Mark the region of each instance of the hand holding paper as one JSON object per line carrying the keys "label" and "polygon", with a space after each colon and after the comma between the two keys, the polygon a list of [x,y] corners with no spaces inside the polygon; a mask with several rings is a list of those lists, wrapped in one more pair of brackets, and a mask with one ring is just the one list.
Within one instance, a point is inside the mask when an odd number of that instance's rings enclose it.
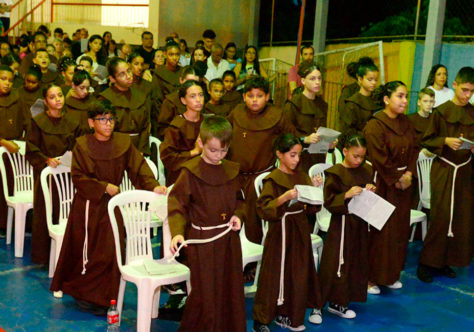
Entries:
{"label": "hand holding paper", "polygon": [[320,139],[319,143],[311,144],[308,149],[309,153],[327,153],[331,144],[334,142],[341,133],[335,130],[328,128],[323,127],[319,127],[316,133],[319,135]]}
{"label": "hand holding paper", "polygon": [[349,213],[353,214],[361,218],[372,226],[379,230],[381,230],[395,209],[395,206],[385,200],[381,197],[374,193],[368,190],[363,190],[360,194],[352,198],[348,205]]}

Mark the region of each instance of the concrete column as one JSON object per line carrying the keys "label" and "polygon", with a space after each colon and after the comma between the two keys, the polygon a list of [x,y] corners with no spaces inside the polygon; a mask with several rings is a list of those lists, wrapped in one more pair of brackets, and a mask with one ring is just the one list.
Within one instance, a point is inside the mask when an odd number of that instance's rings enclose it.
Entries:
{"label": "concrete column", "polygon": [[250,9],[249,18],[249,26],[248,41],[248,45],[252,45],[257,46],[258,44],[259,16],[261,1],[259,0],[250,0],[250,4],[249,9]]}
{"label": "concrete column", "polygon": [[154,47],[157,47],[159,44],[159,19],[160,15],[159,14],[160,0],[150,0],[149,3],[149,21],[148,30],[153,33],[154,37]]}
{"label": "concrete column", "polygon": [[315,53],[324,52],[325,50],[327,24],[328,10],[329,0],[317,0],[316,4],[315,19],[314,25],[313,44],[314,49]]}
{"label": "concrete column", "polygon": [[422,70],[421,88],[425,84],[432,66],[438,63],[440,59],[441,45],[446,5],[446,0],[430,0],[425,42]]}

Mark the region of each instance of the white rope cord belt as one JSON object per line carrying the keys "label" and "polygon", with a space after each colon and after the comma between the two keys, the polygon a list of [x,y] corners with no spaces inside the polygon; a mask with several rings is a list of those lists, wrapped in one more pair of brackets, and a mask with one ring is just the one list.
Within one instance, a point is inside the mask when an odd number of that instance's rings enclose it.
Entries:
{"label": "white rope cord belt", "polygon": [[89,211],[89,207],[90,201],[88,200],[86,201],[85,214],[85,235],[83,247],[83,269],[81,273],[83,275],[87,274],[86,273],[86,265],[88,262],[88,252],[87,254],[88,248],[88,229]]}
{"label": "white rope cord belt", "polygon": [[345,215],[342,215],[342,224],[340,241],[339,260],[337,275],[339,279],[341,276],[341,267],[344,263],[344,259],[343,254],[344,247],[345,227]]}
{"label": "white rope cord belt", "polygon": [[229,222],[227,223],[214,226],[208,226],[204,227],[198,226],[192,223],[191,222],[191,226],[195,229],[204,231],[222,228],[226,228],[225,230],[220,233],[219,233],[213,237],[206,239],[194,239],[186,240],[182,243],[180,245],[174,255],[167,261],[170,262],[179,256],[179,252],[185,245],[190,244],[200,244],[209,243],[218,239],[222,237],[232,230],[232,224]]}
{"label": "white rope cord belt", "polygon": [[283,215],[281,223],[282,231],[282,246],[281,257],[280,274],[279,295],[278,299],[277,300],[277,305],[283,305],[284,301],[284,269],[285,265],[286,247],[286,229],[285,224],[287,215],[297,214],[302,212],[305,210],[299,210],[297,211],[287,212]]}
{"label": "white rope cord belt", "polygon": [[454,209],[454,203],[455,185],[456,177],[458,169],[468,164],[471,160],[472,156],[470,156],[468,160],[465,162],[458,165],[452,162],[445,158],[440,156],[439,158],[454,168],[454,172],[453,176],[451,192],[450,213],[450,219],[448,231],[447,236],[450,237],[454,237],[452,230],[453,215]]}

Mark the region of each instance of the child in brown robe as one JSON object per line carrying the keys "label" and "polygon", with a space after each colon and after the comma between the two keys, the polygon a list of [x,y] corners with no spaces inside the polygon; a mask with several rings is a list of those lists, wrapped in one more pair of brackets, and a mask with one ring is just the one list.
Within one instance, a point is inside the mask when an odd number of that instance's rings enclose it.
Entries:
{"label": "child in brown robe", "polygon": [[217,78],[210,81],[208,87],[208,91],[210,96],[210,100],[206,103],[205,108],[205,114],[214,115],[226,116],[229,114],[233,107],[231,104],[224,104],[222,100],[224,93],[224,85],[221,79]]}
{"label": "child in brown robe", "polygon": [[244,102],[243,101],[241,93],[237,92],[235,88],[235,84],[236,78],[235,72],[232,70],[228,70],[230,71],[226,71],[223,73],[222,80],[224,85],[225,93],[223,97],[222,98],[222,102],[225,104],[231,104],[233,109],[237,104]]}
{"label": "child in brown robe", "polygon": [[[94,133],[79,137],[73,151],[71,172],[72,180],[77,191],[72,204],[61,250],[50,291],[61,291],[72,296],[81,310],[90,312],[96,315],[105,315],[111,299],[117,299],[120,280],[120,274],[115,253],[115,244],[107,210],[108,201],[119,192],[119,187],[125,170],[136,188],[153,191],[159,194],[166,194],[166,188],[159,185],[143,157],[131,142],[129,135],[113,131],[116,120],[114,110],[107,102],[101,101],[90,105],[88,113],[88,121]],[[120,233],[122,244],[124,234]]]}
{"label": "child in brown robe", "polygon": [[91,133],[91,129],[89,125],[87,112],[90,105],[94,102],[96,98],[90,94],[90,86],[91,78],[88,72],[84,70],[77,70],[74,74],[72,80],[72,87],[67,95],[65,100],[66,112],[65,118],[71,119],[70,121],[79,125],[80,135]]}
{"label": "child in brown robe", "polygon": [[61,84],[60,85],[63,91],[64,96],[66,96],[71,88],[72,88],[73,81],[73,77],[75,72],[76,66],[76,64],[72,58],[66,57],[64,57],[60,59],[59,64],[58,70],[59,70],[61,74],[56,82]]}
{"label": "child in brown robe", "polygon": [[149,141],[150,129],[150,123],[151,101],[144,92],[137,89],[133,86],[133,77],[132,72],[126,61],[118,57],[113,57],[108,60],[107,65],[107,69],[112,86],[108,88],[100,94],[100,98],[108,100],[113,106],[116,112],[117,120],[114,131],[126,133],[130,136],[132,143],[140,152],[146,155],[150,155]]}
{"label": "child in brown robe", "polygon": [[[281,134],[288,133],[297,134],[295,127],[283,114],[283,110],[267,103],[270,97],[268,81],[260,76],[246,82],[244,89],[244,103],[236,106],[231,113],[228,118],[233,126],[234,131],[229,154],[229,159],[240,164],[239,180],[244,193],[246,204],[246,224],[245,229],[247,237],[252,242],[261,244],[263,234],[260,221],[257,216],[255,205],[257,198],[254,186],[254,180],[260,174],[274,168],[276,158],[272,150],[271,142]],[[310,143],[315,140],[317,136],[313,134],[300,139],[306,143]]]}
{"label": "child in brown robe", "polygon": [[430,217],[431,223],[424,241],[419,261],[418,274],[419,279],[425,282],[433,282],[433,276],[439,274],[452,278],[457,276],[450,266],[464,267],[471,263],[474,252],[474,230],[472,209],[473,205],[473,169],[472,156],[474,148],[461,148],[462,144],[461,136],[474,142],[474,106],[470,104],[469,100],[474,93],[474,67],[464,67],[459,71],[453,84],[455,91],[454,98],[435,108],[428,127],[422,141],[422,145],[439,156],[433,161],[431,172],[431,204]]}
{"label": "child in brown robe", "polygon": [[364,127],[375,111],[379,109],[378,105],[371,96],[377,85],[379,72],[377,67],[373,63],[365,63],[358,66],[357,77],[358,83],[360,87],[359,92],[354,94],[346,100],[343,108],[339,110],[341,131],[346,131],[349,129],[353,129],[361,133]]}
{"label": "child in brown robe", "polygon": [[[314,261],[310,234],[311,230],[307,216],[318,211],[320,206],[309,205],[297,202],[290,206],[290,201],[297,199],[298,195],[295,185],[317,185],[316,180],[312,182],[307,173],[298,168],[302,147],[300,140],[291,134],[283,134],[276,138],[273,145],[273,150],[279,161],[278,169],[273,170],[263,181],[263,188],[257,202],[257,210],[260,217],[269,223],[268,231],[266,235],[261,268],[252,316],[254,320],[253,331],[269,331],[267,325],[271,323],[276,315],[276,324],[294,331],[302,331],[306,308],[320,308],[322,304],[319,284]],[[310,321],[319,317],[320,324],[320,311],[316,310],[311,314]],[[285,220],[285,234],[282,233],[282,224]],[[286,242],[282,245],[282,237],[286,238]],[[285,213],[291,213],[286,218]]]}
{"label": "child in brown robe", "polygon": [[25,104],[25,108],[30,112],[31,106],[39,99],[43,99],[42,90],[40,87],[40,84],[42,76],[39,66],[34,65],[28,69],[26,73],[25,78],[24,85],[18,89],[18,93],[21,97],[22,102]]}
{"label": "child in brown robe", "polygon": [[399,81],[394,81],[380,87],[376,92],[377,99],[384,105],[384,109],[374,115],[364,128],[364,135],[367,141],[368,158],[371,162],[377,174],[376,180],[377,194],[395,206],[395,210],[381,231],[371,227],[369,241],[369,284],[368,293],[373,294],[379,294],[381,289],[376,285],[383,285],[393,289],[399,289],[404,285],[399,281],[401,271],[403,270],[407,252],[408,240],[410,232],[410,221],[411,191],[415,182],[411,180],[416,174],[416,166],[419,150],[416,140],[416,133],[411,123],[404,114],[405,109],[408,104],[407,97],[407,89],[404,83]]}
{"label": "child in brown robe", "polygon": [[60,83],[59,74],[49,69],[50,61],[49,55],[46,49],[42,48],[35,51],[33,61],[36,64],[40,67],[42,75],[41,82],[41,86],[42,88],[46,87],[50,84],[54,83],[59,85]]}
{"label": "child in brown robe", "polygon": [[[31,116],[21,99],[22,98],[17,91],[12,91],[14,76],[13,72],[10,67],[4,65],[0,65],[0,120],[0,146],[4,147],[11,153],[18,153],[19,147],[12,140],[23,140],[30,122]],[[5,236],[5,231],[7,218],[8,208],[5,201],[4,191],[1,177],[0,180],[0,237]],[[7,174],[7,178],[12,178],[11,167],[9,162],[5,159],[5,163]],[[9,190],[13,190],[13,182],[10,180],[8,184]]]}
{"label": "child in brown robe", "polygon": [[[435,94],[433,90],[428,88],[424,88],[418,92],[418,102],[417,100],[418,109],[416,113],[412,113],[407,116],[410,121],[415,129],[417,135],[417,141],[419,145],[425,132],[428,127],[433,106],[435,102]],[[426,149],[425,151],[429,153]]]}
{"label": "child in brown robe", "polygon": [[[152,118],[155,125],[156,129],[152,129],[153,136],[154,136],[162,140],[164,139],[165,130],[168,128],[171,122],[175,116],[183,114],[186,110],[185,105],[181,102],[178,89],[166,96],[161,106],[161,109],[159,113],[156,118]],[[197,74],[195,69],[191,66],[183,67],[179,81],[181,85],[187,81],[192,80],[199,81],[199,77]]]}
{"label": "child in brown robe", "polygon": [[[327,127],[327,119],[328,105],[319,94],[322,83],[322,78],[321,69],[315,64],[311,62],[303,62],[298,68],[298,74],[301,78],[303,86],[303,92],[298,94],[293,94],[290,100],[286,103],[284,111],[285,115],[293,124],[297,130],[298,136],[307,136],[317,131],[318,127]],[[300,164],[304,171],[308,171],[310,167],[317,163],[324,163],[326,158],[326,153],[314,154],[310,154],[303,150]],[[319,142],[319,136],[315,134],[315,139],[313,143]],[[334,142],[330,148],[334,149]]]}
{"label": "child in brown robe", "polygon": [[172,41],[167,43],[166,48],[166,61],[165,65],[157,67],[154,72],[152,82],[154,88],[160,91],[163,98],[169,94],[175,91],[179,88],[180,83],[179,79],[181,75],[182,67],[179,66],[180,53],[180,49],[178,44]]}
{"label": "child in brown robe", "polygon": [[344,159],[341,164],[337,164],[325,171],[326,176],[324,190],[325,206],[331,213],[331,222],[326,236],[318,275],[320,279],[323,303],[329,302],[328,311],[343,318],[351,319],[356,317],[356,313],[346,307],[351,302],[365,302],[367,297],[367,286],[369,278],[368,253],[368,238],[369,234],[367,223],[358,217],[348,212],[347,205],[351,198],[360,194],[364,189],[374,191],[372,167],[364,163],[366,151],[366,141],[361,135],[344,133],[340,138],[343,149]]}
{"label": "child in brown robe", "polygon": [[242,259],[240,239],[237,231],[241,228],[242,208],[243,202],[239,184],[237,180],[239,165],[223,159],[226,155],[232,135],[232,127],[226,119],[218,116],[205,118],[201,126],[198,142],[202,150],[202,154],[182,164],[182,170],[169,195],[168,204],[168,216],[172,237],[171,249],[174,253],[185,239],[208,239],[228,230],[226,234],[212,242],[199,244],[185,245],[186,261],[191,271],[191,280],[192,290],[187,300],[179,331],[236,331],[246,332],[244,288],[242,276]]}
{"label": "child in brown robe", "polygon": [[201,113],[204,105],[204,100],[203,91],[198,81],[191,80],[184,83],[179,91],[179,96],[182,103],[186,106],[186,110],[183,114],[175,116],[169,127],[165,132],[165,136],[163,141],[160,145],[160,157],[166,170],[166,185],[168,186],[174,183],[178,177],[182,164],[187,161],[200,154],[202,149],[198,143],[198,139],[200,127],[203,117]]}
{"label": "child in brown robe", "polygon": [[64,97],[61,88],[58,86],[51,84],[43,90],[44,102],[46,108],[45,112],[39,114],[32,119],[30,128],[27,134],[26,145],[26,158],[33,167],[34,183],[33,219],[32,230],[31,253],[31,258],[34,263],[41,264],[48,264],[50,242],[45,213],[45,205],[40,180],[41,171],[47,166],[55,168],[61,163],[57,157],[61,156],[67,151],[71,151],[75,143],[75,138],[78,134],[78,125],[71,122],[63,116]]}

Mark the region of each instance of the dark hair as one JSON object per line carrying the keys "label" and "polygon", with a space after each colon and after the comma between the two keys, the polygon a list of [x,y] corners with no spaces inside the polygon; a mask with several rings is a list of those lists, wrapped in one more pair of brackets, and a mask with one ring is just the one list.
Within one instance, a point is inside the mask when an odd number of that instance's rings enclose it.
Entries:
{"label": "dark hair", "polygon": [[250,79],[245,82],[244,89],[244,93],[246,93],[252,90],[253,89],[259,89],[263,91],[267,94],[269,93],[269,83],[265,78],[261,77],[255,77],[251,79]]}
{"label": "dark hair", "polygon": [[61,87],[54,83],[51,83],[47,85],[47,86],[43,88],[42,93],[44,99],[46,99],[48,91],[52,88],[56,87],[60,89],[62,91]]}
{"label": "dark hair", "polygon": [[85,70],[78,70],[74,73],[72,81],[75,86],[77,86],[83,83],[86,79],[90,81],[88,82],[91,82],[91,78],[89,73]]}
{"label": "dark hair", "polygon": [[230,145],[231,138],[233,133],[232,126],[229,121],[225,118],[221,116],[211,116],[205,118],[201,124],[200,129],[199,135],[203,144],[204,144],[211,139],[215,138],[219,140],[221,144],[221,147],[226,147]]}
{"label": "dark hair", "polygon": [[425,95],[427,95],[434,98],[435,96],[435,92],[430,88],[424,88],[420,90],[418,94],[418,99],[420,99]]}
{"label": "dark hair", "polygon": [[222,79],[218,78],[215,78],[210,81],[208,85],[209,89],[210,90],[211,90],[213,85],[218,84],[223,85],[223,83]]}
{"label": "dark hair", "polygon": [[79,62],[84,61],[86,61],[90,63],[91,67],[93,66],[93,59],[91,57],[87,56],[83,56],[81,57]]}
{"label": "dark hair", "polygon": [[300,55],[303,55],[303,51],[306,49],[310,49],[309,48],[313,50],[314,53],[314,49],[312,45],[303,45],[300,50]]}
{"label": "dark hair", "polygon": [[213,30],[209,29],[207,29],[203,32],[202,37],[205,38],[214,39],[216,38],[216,34]]}
{"label": "dark hair", "polygon": [[2,57],[0,61],[2,65],[5,65],[10,66],[14,63],[20,63],[20,60],[15,54],[11,53],[9,54],[8,54],[3,57]]}
{"label": "dark hair", "polygon": [[62,28],[58,27],[56,29],[55,27],[54,33],[58,33],[63,34],[64,33]]}
{"label": "dark hair", "polygon": [[165,39],[165,44],[167,44],[171,42],[174,42],[174,38],[170,36],[167,36]]}
{"label": "dark hair", "polygon": [[97,100],[91,103],[88,108],[87,114],[89,119],[94,119],[96,116],[109,114],[113,116],[117,115],[116,114],[115,108],[109,100],[104,99],[102,100]]}
{"label": "dark hair", "polygon": [[235,43],[234,42],[230,42],[225,46],[224,53],[224,59],[228,59],[227,50],[232,47],[234,47],[237,51],[237,47]]}
{"label": "dark hair", "polygon": [[278,136],[273,142],[272,146],[274,154],[278,151],[281,153],[285,153],[291,150],[292,147],[298,144],[301,145],[301,143],[300,139],[295,136],[294,135],[289,133],[285,133]]}
{"label": "dark hair", "polygon": [[135,51],[131,53],[127,58],[127,61],[130,65],[134,59],[138,57],[142,57],[143,59],[143,57],[139,52]]}
{"label": "dark hair", "polygon": [[459,84],[469,83],[474,84],[474,68],[472,67],[467,66],[462,68],[461,68],[457,74],[455,80],[456,83]]}
{"label": "dark hair", "polygon": [[46,38],[47,39],[45,34],[43,32],[39,31],[38,31],[34,33],[31,39],[32,40],[30,41],[34,43],[36,39],[36,37],[41,36],[43,36],[45,39],[46,42]]}
{"label": "dark hair", "polygon": [[247,45],[244,50],[244,55],[242,58],[241,66],[241,70],[246,70],[247,61],[245,55],[249,49],[254,49],[256,54],[255,57],[253,64],[254,71],[259,75],[260,75],[260,66],[258,56],[258,51],[256,47],[251,45]]}
{"label": "dark hair", "polygon": [[[102,42],[103,44],[103,39],[100,35],[96,34],[92,35],[89,39],[87,43],[87,50],[89,51],[91,50],[90,45],[93,42],[98,39],[100,39]],[[97,53],[99,53],[98,51]]]}
{"label": "dark hair", "polygon": [[348,149],[351,147],[362,147],[367,148],[367,146],[366,139],[359,133],[355,130],[353,129],[349,129],[341,134],[338,138],[338,146],[341,150],[344,148]]}
{"label": "dark hair", "polygon": [[377,72],[379,71],[377,66],[372,62],[374,61],[369,62],[361,61],[361,59],[359,59],[358,67],[357,68],[357,72],[356,76],[360,78],[362,78],[369,72]]}
{"label": "dark hair", "polygon": [[197,50],[201,50],[203,53],[205,57],[206,55],[206,51],[204,47],[202,46],[197,46],[197,48],[196,46],[192,52],[191,56],[191,60],[190,64],[193,65],[195,63],[194,56],[194,55]]}
{"label": "dark hair", "polygon": [[229,76],[233,77],[234,80],[236,80],[236,75],[234,71],[232,70],[228,70],[224,72],[222,76],[222,80],[223,79],[227,76]]}
{"label": "dark hair", "polygon": [[399,81],[392,81],[385,84],[386,85],[381,85],[377,88],[375,90],[371,95],[374,100],[382,107],[384,107],[384,97],[386,96],[390,98],[395,91],[396,91],[398,87],[402,86],[406,87],[406,86],[403,82]]}
{"label": "dark hair", "polygon": [[141,38],[142,40],[144,36],[147,35],[151,35],[153,39],[153,33],[149,31],[145,31],[141,34]]}
{"label": "dark hair", "polygon": [[189,80],[187,81],[181,85],[178,91],[179,95],[180,98],[184,98],[186,96],[187,92],[188,89],[193,86],[198,86],[202,88],[198,81],[193,80]]}
{"label": "dark hair", "polygon": [[12,73],[13,75],[13,71],[8,65],[2,64],[0,66],[0,71],[7,71]]}
{"label": "dark hair", "polygon": [[34,56],[35,57],[36,57],[38,53],[42,52],[46,52],[48,55],[49,58],[49,54],[46,49],[47,48],[40,48],[36,50],[35,49]]}
{"label": "dark hair", "polygon": [[72,44],[72,40],[68,37],[67,37],[63,39],[63,44],[73,45]]}
{"label": "dark hair", "polygon": [[46,26],[42,24],[43,25],[40,25],[37,29],[37,31],[40,31],[47,35],[47,33],[48,35],[50,31],[49,30]]}
{"label": "dark hair", "polygon": [[298,67],[298,74],[301,78],[305,78],[307,76],[315,70],[317,70],[321,73],[322,73],[321,68],[316,63],[312,62],[302,62]]}
{"label": "dark hair", "polygon": [[197,42],[196,40],[195,47],[195,48],[199,47],[203,47],[204,45],[204,44],[203,40],[198,40]]}
{"label": "dark hair", "polygon": [[193,67],[195,71],[195,74],[200,77],[198,78],[203,78],[205,75],[207,71],[207,63],[204,61],[196,61],[193,65]]}
{"label": "dark hair", "polygon": [[371,58],[369,57],[360,57],[358,61],[349,63],[346,68],[346,70],[349,76],[355,79],[357,79],[358,71],[360,66],[362,65],[366,65],[370,66],[371,65],[375,66],[375,64]]}
{"label": "dark hair", "polygon": [[165,47],[167,51],[172,48],[176,48],[180,51],[179,43],[178,45],[174,40],[170,40],[172,41],[167,42]]}
{"label": "dark hair", "polygon": [[66,71],[70,66],[76,66],[76,64],[74,60],[70,57],[63,57],[59,60],[58,67],[59,71],[62,72]]}
{"label": "dark hair", "polygon": [[113,57],[108,60],[106,65],[107,71],[109,76],[111,76],[115,78],[116,70],[118,66],[120,63],[124,63],[127,64],[127,62],[123,59],[119,57]]}
{"label": "dark hair", "polygon": [[181,71],[180,79],[183,80],[189,75],[194,75],[198,76],[194,67],[192,66],[185,66]]}
{"label": "dark hair", "polygon": [[185,47],[185,52],[189,53],[189,51],[186,40],[184,39],[180,39],[180,43],[183,43]]}
{"label": "dark hair", "polygon": [[[445,72],[448,73],[447,67],[441,64],[437,64],[433,66],[430,71],[428,77],[425,88],[433,85],[435,81],[435,75],[439,68],[443,68],[447,71]],[[445,85],[443,86],[448,87],[448,83],[447,85],[448,80],[446,80]]]}
{"label": "dark hair", "polygon": [[26,76],[31,75],[35,76],[38,80],[39,81],[41,81],[42,77],[42,74],[41,69],[38,65],[34,64],[32,66],[31,65],[25,75],[25,78],[26,80]]}

